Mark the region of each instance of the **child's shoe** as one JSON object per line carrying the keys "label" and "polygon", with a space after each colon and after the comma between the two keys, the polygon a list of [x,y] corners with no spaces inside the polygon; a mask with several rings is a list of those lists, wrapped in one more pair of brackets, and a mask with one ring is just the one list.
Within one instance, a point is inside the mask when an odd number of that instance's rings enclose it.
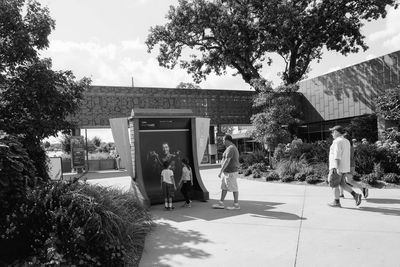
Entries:
{"label": "child's shoe", "polygon": [[213,204],[212,207],[212,208],[219,209],[224,209],[225,207],[223,202],[221,201],[220,200],[217,204]]}

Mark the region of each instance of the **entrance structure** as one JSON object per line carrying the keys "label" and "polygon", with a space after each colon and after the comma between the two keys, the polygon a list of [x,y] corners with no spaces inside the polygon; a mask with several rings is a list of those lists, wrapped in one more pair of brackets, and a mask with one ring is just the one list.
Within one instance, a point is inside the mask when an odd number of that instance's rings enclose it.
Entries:
{"label": "entrance structure", "polygon": [[[169,162],[174,173],[175,182],[177,186],[181,178],[182,172],[182,161],[184,158],[188,160],[192,169],[193,181],[193,190],[192,195],[193,199],[204,201],[209,200],[209,194],[204,186],[200,175],[199,168],[200,163],[207,146],[207,142],[209,137],[209,125],[210,119],[206,118],[199,118],[194,116],[191,110],[182,109],[178,110],[174,109],[165,110],[157,109],[133,109],[130,118],[120,119],[110,119],[113,133],[115,137],[117,149],[122,152],[122,160],[129,161],[127,165],[128,171],[136,183],[133,185],[138,187],[145,204],[154,204],[163,203],[164,199],[161,187],[161,172],[164,162]],[[119,129],[123,131],[127,131],[126,125],[129,120],[130,140],[130,145],[126,144],[127,140]],[[174,200],[184,200],[180,192],[176,192]],[[130,155],[126,152],[130,147]]]}

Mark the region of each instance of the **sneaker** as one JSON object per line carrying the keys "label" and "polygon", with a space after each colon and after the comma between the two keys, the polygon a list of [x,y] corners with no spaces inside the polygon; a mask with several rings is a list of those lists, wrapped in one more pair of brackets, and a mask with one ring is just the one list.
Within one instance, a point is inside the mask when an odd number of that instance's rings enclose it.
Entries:
{"label": "sneaker", "polygon": [[363,195],[365,199],[368,197],[369,193],[369,189],[367,188],[363,188],[362,191]]}
{"label": "sneaker", "polygon": [[175,206],[171,206],[170,209],[170,210],[174,210],[175,208]]}
{"label": "sneaker", "polygon": [[168,207],[164,207],[164,209],[168,211],[169,210],[171,209]]}
{"label": "sneaker", "polygon": [[341,193],[340,198],[344,198],[344,194],[342,194]]}
{"label": "sneaker", "polygon": [[340,202],[336,202],[334,201],[327,204],[327,205],[331,207],[334,207],[341,208],[341,206]]}
{"label": "sneaker", "polygon": [[362,198],[361,194],[356,194],[356,196],[354,197],[356,204],[356,206],[359,206],[361,202],[361,196]]}
{"label": "sneaker", "polygon": [[217,209],[224,209],[225,207],[223,203],[224,202],[219,201],[219,203],[215,204],[212,205],[212,208]]}
{"label": "sneaker", "polygon": [[187,208],[191,208],[191,204],[190,203],[186,205]]}
{"label": "sneaker", "polygon": [[229,210],[240,210],[240,207],[238,203],[234,203],[234,205],[226,208]]}

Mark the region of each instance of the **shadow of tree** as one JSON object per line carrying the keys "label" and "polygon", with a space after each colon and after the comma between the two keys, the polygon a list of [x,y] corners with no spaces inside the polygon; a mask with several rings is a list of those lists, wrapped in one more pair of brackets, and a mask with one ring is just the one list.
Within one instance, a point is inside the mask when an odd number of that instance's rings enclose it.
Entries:
{"label": "shadow of tree", "polygon": [[[202,202],[192,202],[192,208],[177,208],[173,211],[164,211],[164,207],[162,205],[152,206],[150,211],[156,219],[165,219],[177,222],[182,222],[192,220],[202,220],[211,221],[229,217],[238,216],[246,214],[250,214],[252,216],[262,218],[278,220],[305,220],[306,218],[298,216],[298,215],[291,213],[277,211],[273,211],[277,206],[285,203],[272,202],[250,201],[240,201],[241,210],[214,209],[210,206],[214,203]],[[182,206],[183,202],[174,204]]]}
{"label": "shadow of tree", "polygon": [[[211,256],[210,254],[200,249],[196,248],[196,245],[203,243],[210,243],[208,239],[204,238],[203,234],[197,231],[191,230],[184,231],[163,222],[159,222],[156,227],[159,229],[153,235],[151,240],[152,244],[151,257],[142,259],[140,266],[149,266],[168,267],[173,266],[164,262],[171,262],[168,260],[176,255],[178,255],[188,258],[204,259]],[[145,249],[143,253],[147,253]]]}

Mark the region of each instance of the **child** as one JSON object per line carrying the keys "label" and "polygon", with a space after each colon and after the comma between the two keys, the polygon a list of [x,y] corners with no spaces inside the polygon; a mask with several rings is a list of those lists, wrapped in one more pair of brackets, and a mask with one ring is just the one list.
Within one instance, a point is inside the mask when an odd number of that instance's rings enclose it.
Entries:
{"label": "child", "polygon": [[165,161],[164,163],[163,161],[163,168],[164,168],[161,173],[161,186],[165,200],[165,209],[168,210],[172,210],[175,208],[172,204],[172,198],[174,197],[174,193],[176,189],[175,181],[173,172],[171,169],[171,164],[169,161]]}
{"label": "child", "polygon": [[191,189],[193,185],[193,181],[192,172],[191,168],[187,159],[182,159],[183,166],[182,171],[182,176],[179,185],[182,185],[181,190],[180,190],[182,193],[185,199],[185,204],[182,206],[190,208],[191,206],[191,201],[189,196]]}

